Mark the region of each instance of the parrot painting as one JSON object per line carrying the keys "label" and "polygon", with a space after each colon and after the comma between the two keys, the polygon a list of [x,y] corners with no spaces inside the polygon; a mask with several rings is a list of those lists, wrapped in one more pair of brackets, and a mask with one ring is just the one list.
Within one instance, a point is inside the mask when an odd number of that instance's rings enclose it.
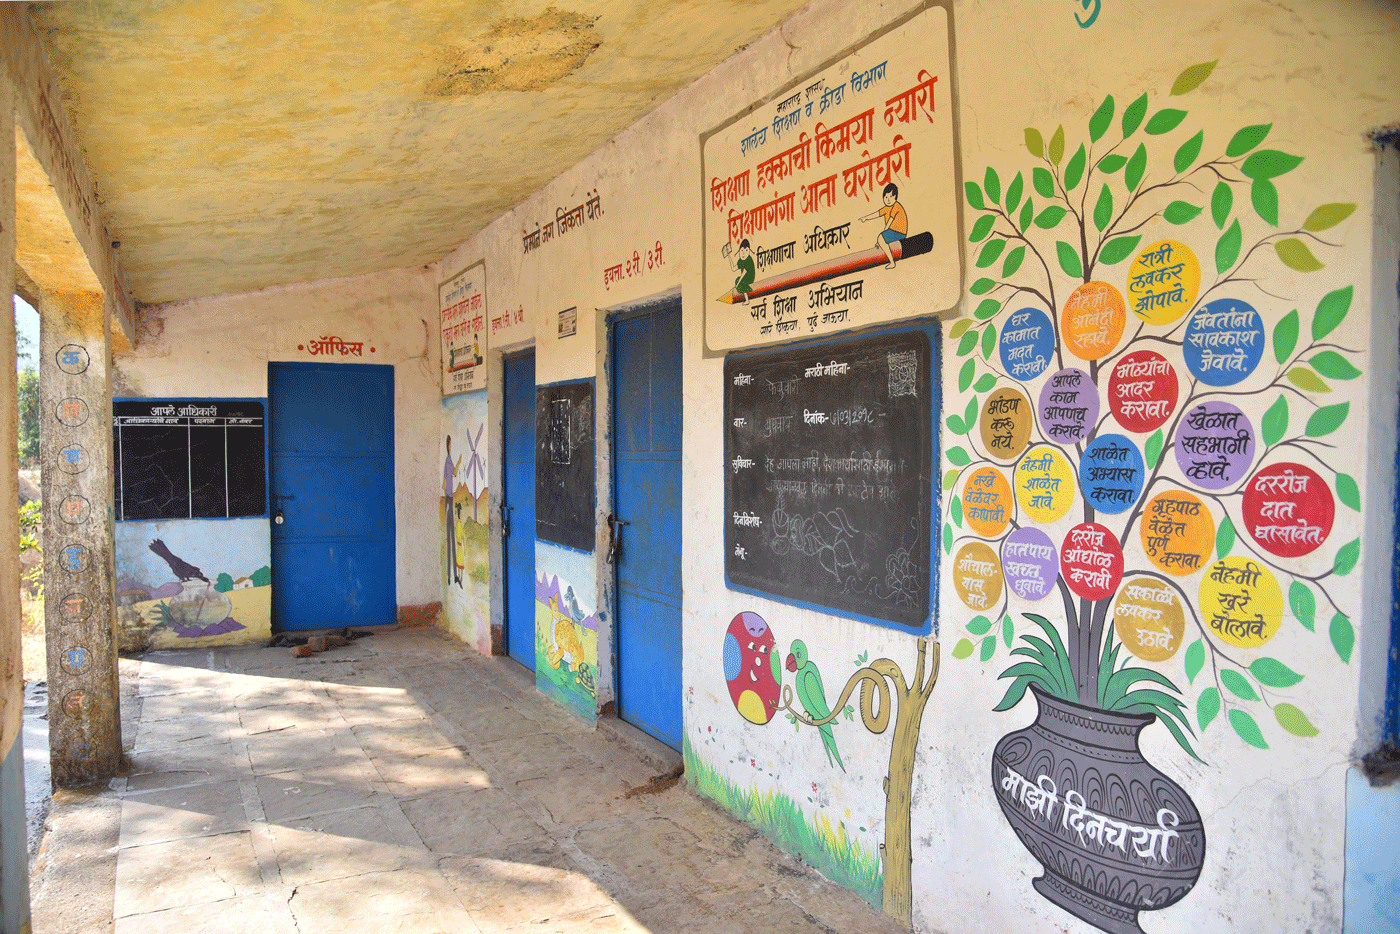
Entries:
{"label": "parrot painting", "polygon": [[[809,659],[807,648],[802,640],[793,640],[786,661],[786,670],[796,673],[795,688],[799,700],[808,716],[814,720],[825,720],[831,713],[826,700],[822,680],[817,666]],[[818,727],[829,762],[834,759],[836,765],[845,770],[834,739],[831,723],[824,723]]]}

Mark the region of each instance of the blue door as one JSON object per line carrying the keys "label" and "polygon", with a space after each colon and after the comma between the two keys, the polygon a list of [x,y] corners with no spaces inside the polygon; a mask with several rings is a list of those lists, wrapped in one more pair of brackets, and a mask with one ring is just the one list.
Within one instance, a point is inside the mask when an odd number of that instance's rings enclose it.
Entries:
{"label": "blue door", "polygon": [[306,363],[273,363],[269,365],[269,466],[273,519],[271,541],[273,581],[272,618],[274,629],[287,630],[395,623],[396,617],[395,537],[393,430],[393,370],[391,366]]}
{"label": "blue door", "polygon": [[536,666],[534,551],[535,545],[535,497],[536,397],[534,355],[532,351],[505,358],[503,379],[504,387],[504,487],[502,499],[507,519],[504,547],[505,561],[505,641],[508,654],[532,671]]}
{"label": "blue door", "polygon": [[681,315],[679,303],[661,310],[616,321],[612,327],[614,438],[614,514],[627,525],[620,526],[621,547],[616,560],[617,590],[616,631],[618,716],[679,750],[682,739],[681,690],[681,657],[680,488],[682,419],[681,368]]}

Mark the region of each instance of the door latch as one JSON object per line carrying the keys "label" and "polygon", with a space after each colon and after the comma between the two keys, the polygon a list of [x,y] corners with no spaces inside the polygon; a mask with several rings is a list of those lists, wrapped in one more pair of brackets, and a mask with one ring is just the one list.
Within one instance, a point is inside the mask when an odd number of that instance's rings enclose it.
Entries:
{"label": "door latch", "polygon": [[503,541],[509,539],[511,520],[511,515],[513,511],[513,507],[503,503],[500,506],[500,518],[501,536]]}
{"label": "door latch", "polygon": [[608,561],[615,566],[622,549],[622,527],[629,526],[629,522],[622,520],[610,513],[607,517],[609,529],[609,540]]}

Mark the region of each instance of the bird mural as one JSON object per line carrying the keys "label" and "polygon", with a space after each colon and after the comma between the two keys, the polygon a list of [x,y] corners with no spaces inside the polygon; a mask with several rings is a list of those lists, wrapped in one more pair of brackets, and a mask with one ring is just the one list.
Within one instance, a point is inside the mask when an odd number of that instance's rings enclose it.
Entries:
{"label": "bird mural", "polygon": [[[810,660],[805,643],[800,640],[793,640],[786,661],[787,670],[796,674],[795,689],[799,700],[809,718],[816,721],[826,720],[831,714],[825,695],[821,675],[815,663]],[[829,763],[833,760],[844,772],[845,768],[838,751],[832,730],[832,725],[829,721],[818,726]]]}
{"label": "bird mural", "polygon": [[199,568],[173,554],[161,539],[158,538],[149,543],[149,549],[164,560],[171,570],[181,582],[196,580],[203,580],[207,584],[209,580]]}

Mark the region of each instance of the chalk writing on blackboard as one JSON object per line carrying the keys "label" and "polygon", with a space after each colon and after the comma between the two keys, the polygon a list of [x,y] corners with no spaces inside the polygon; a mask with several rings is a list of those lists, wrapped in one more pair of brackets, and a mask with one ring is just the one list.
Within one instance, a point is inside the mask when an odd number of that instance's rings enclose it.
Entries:
{"label": "chalk writing on blackboard", "polygon": [[583,551],[592,551],[594,546],[595,500],[594,464],[595,460],[593,385],[591,380],[537,387],[536,412],[536,533],[539,538]]}

